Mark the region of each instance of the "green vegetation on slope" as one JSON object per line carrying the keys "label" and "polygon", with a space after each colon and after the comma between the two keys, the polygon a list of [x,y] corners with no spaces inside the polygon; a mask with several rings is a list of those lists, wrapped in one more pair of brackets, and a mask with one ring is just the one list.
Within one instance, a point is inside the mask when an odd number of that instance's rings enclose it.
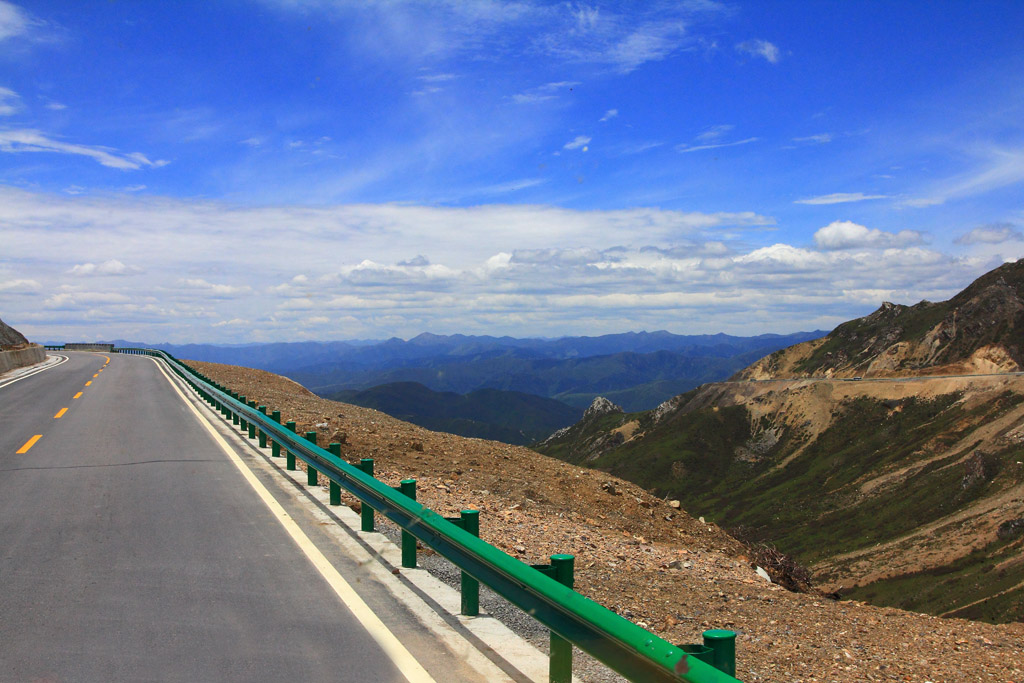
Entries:
{"label": "green vegetation on slope", "polygon": [[[602,433],[636,419],[643,437],[610,445],[585,463],[680,500],[691,514],[702,515],[728,528],[742,527],[746,538],[768,541],[807,564],[897,538],[952,513],[983,496],[1019,483],[1021,447],[974,455],[959,463],[966,451],[949,452],[948,448],[1023,400],[1024,396],[1009,392],[968,411],[956,392],[931,399],[910,398],[890,401],[859,398],[836,405],[832,425],[811,442],[799,430],[774,428],[770,418],[753,425],[743,405],[671,414],[655,425],[651,414],[605,416],[585,428],[539,447],[542,452],[568,460],[576,443],[601,443]],[[920,601],[921,609],[952,609],[965,603],[957,592]],[[861,487],[865,481],[904,469],[903,474],[865,494]],[[763,438],[771,430],[782,431],[777,441]],[[783,467],[779,465],[803,446],[803,450]],[[936,459],[921,465],[930,454]]]}

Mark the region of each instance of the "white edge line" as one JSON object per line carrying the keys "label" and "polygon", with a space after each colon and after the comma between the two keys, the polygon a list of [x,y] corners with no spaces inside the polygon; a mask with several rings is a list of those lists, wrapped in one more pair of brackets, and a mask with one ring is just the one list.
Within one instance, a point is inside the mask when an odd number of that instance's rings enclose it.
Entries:
{"label": "white edge line", "polygon": [[69,360],[68,356],[63,356],[59,354],[52,354],[56,357],[62,359],[58,362],[49,364],[26,373],[15,378],[0,384],[0,389],[44,371],[58,366]]}
{"label": "white edge line", "polygon": [[162,364],[155,359],[151,359],[156,364],[171,386],[267,506],[273,515],[320,573],[341,600],[389,657],[407,680],[413,683],[433,683],[434,679],[430,675],[352,588],[254,474],[204,416],[198,411],[168,374]]}

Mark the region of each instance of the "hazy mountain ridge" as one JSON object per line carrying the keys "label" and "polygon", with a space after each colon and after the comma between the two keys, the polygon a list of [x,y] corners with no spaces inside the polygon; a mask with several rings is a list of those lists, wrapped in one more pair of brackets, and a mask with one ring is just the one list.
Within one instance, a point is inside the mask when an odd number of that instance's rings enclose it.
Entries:
{"label": "hazy mountain ridge", "polygon": [[[873,315],[841,325],[826,338],[776,353],[737,376],[749,378],[792,371],[835,375],[838,379],[800,379],[709,384],[669,400],[654,410],[633,414],[613,410],[590,416],[535,446],[538,451],[575,463],[599,468],[683,501],[684,508],[753,537],[770,541],[814,567],[818,579],[853,596],[922,611],[998,621],[1024,620],[1024,377],[1017,375],[954,378],[926,377],[959,368],[977,370],[980,355],[1020,358],[1014,331],[1021,331],[1017,298],[1023,261],[988,273],[948,302],[902,307],[884,306]],[[899,343],[915,350],[893,373],[905,375],[915,367],[924,378],[848,380],[879,366]],[[929,355],[918,353],[930,343]]]}
{"label": "hazy mountain ridge", "polygon": [[489,439],[517,445],[526,445],[580,418],[581,411],[555,400],[529,394],[491,389],[481,389],[462,395],[452,392],[435,392],[421,384],[407,382],[381,385],[362,391],[346,390],[324,397],[330,399],[378,410],[394,417],[432,430],[469,437]]}

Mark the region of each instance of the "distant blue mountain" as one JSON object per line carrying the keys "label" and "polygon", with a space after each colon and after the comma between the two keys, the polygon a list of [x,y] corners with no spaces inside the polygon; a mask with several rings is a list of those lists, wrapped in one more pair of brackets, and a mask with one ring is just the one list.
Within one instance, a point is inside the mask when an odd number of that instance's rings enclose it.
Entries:
{"label": "distant blue mountain", "polygon": [[422,334],[409,340],[306,342],[235,345],[190,344],[186,345],[154,344],[180,358],[247,366],[282,374],[325,396],[348,390],[362,391],[383,384],[414,381],[433,391],[464,394],[481,389],[513,391],[557,399],[577,408],[584,408],[598,395],[607,395],[628,410],[644,410],[700,384],[724,379],[765,355],[800,342],[825,336],[825,331],[743,337],[728,335],[677,335],[663,331],[552,339]]}

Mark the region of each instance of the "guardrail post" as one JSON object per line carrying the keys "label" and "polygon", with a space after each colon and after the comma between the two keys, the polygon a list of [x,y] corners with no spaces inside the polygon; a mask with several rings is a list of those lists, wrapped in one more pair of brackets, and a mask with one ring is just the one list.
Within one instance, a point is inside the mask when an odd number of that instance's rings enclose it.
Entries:
{"label": "guardrail post", "polygon": [[[248,439],[256,439],[256,425],[252,422],[248,422]],[[247,402],[250,408],[256,408],[256,400],[252,400]]]}
{"label": "guardrail post", "polygon": [[[280,457],[280,444],[276,440],[272,440],[272,457]],[[279,424],[281,423],[281,414],[279,410],[276,410],[271,413],[271,419],[275,422]]]}
{"label": "guardrail post", "polygon": [[[240,418],[238,414],[233,410],[231,410],[232,416],[233,425],[240,425]],[[240,400],[239,393],[232,391],[228,393],[236,400]]]}
{"label": "guardrail post", "polygon": [[[296,470],[296,462],[295,455],[291,450],[286,448],[286,470],[292,471]],[[294,433],[296,432],[296,421],[288,421],[285,426],[289,430]]]}
{"label": "guardrail post", "polygon": [[720,629],[713,629],[702,632],[704,645],[712,649],[712,666],[731,676],[735,677],[735,643],[736,633],[730,630]]}
{"label": "guardrail post", "polygon": [[[461,574],[461,613],[465,616],[479,616],[479,582],[464,571]],[[464,529],[475,536],[479,537],[479,511],[475,510],[463,509],[461,513],[462,524]]]}
{"label": "guardrail post", "polygon": [[[337,506],[341,504],[341,488],[339,484],[332,480],[329,480],[329,505],[333,506]],[[341,456],[341,443],[333,442],[328,445],[328,450],[334,455],[340,458]]]}
{"label": "guardrail post", "polygon": [[[374,532],[374,512],[373,508],[363,501],[361,504],[361,531],[366,532]],[[364,473],[372,477],[374,474],[374,460],[371,458],[362,458],[359,465]]]}
{"label": "guardrail post", "polygon": [[[243,415],[239,415],[240,430],[244,432],[248,430],[248,424]],[[239,401],[244,404],[247,404],[247,397],[243,395],[238,397]]]}
{"label": "guardrail post", "polygon": [[[549,679],[550,683],[572,683],[572,644],[551,631],[550,638]],[[574,588],[574,556],[570,554],[558,554],[549,556],[555,580],[570,588]]]}
{"label": "guardrail post", "polygon": [[[265,432],[261,430],[258,433],[259,447],[262,449],[266,448],[267,444],[267,436]],[[267,413],[267,409],[265,405],[262,405],[257,408],[259,412],[266,416]]]}
{"label": "guardrail post", "polygon": [[[401,535],[402,563],[403,568],[415,568],[417,565],[417,538],[403,528]],[[405,479],[400,481],[400,486],[393,488],[400,492],[415,501],[416,499],[416,479]]]}
{"label": "guardrail post", "polygon": [[[311,465],[307,462],[307,486],[316,486],[318,483],[318,471]],[[305,436],[306,440],[315,445],[317,441],[317,431],[306,431]]]}

